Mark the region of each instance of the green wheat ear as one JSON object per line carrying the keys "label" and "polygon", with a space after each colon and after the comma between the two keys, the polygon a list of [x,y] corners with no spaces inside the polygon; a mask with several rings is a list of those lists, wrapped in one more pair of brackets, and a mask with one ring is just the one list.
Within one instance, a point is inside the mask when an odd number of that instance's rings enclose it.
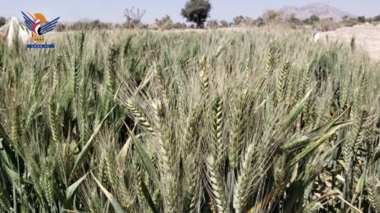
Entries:
{"label": "green wheat ear", "polygon": [[58,118],[59,107],[57,107],[55,102],[53,98],[49,101],[49,113],[50,127],[52,132],[53,138],[54,141],[58,143],[59,142],[61,141],[60,126]]}
{"label": "green wheat ear", "polygon": [[231,137],[231,141],[228,147],[228,152],[229,164],[231,168],[236,168],[238,165],[239,158],[240,156],[240,152],[242,147],[242,143],[244,139],[245,129],[246,129],[244,120],[245,98],[246,100],[247,91],[245,88],[239,95],[236,105],[234,113],[233,123]]}
{"label": "green wheat ear", "polygon": [[203,95],[205,99],[205,103],[207,103],[209,98],[209,78],[206,72],[207,62],[207,58],[205,57],[204,56],[200,62],[200,70],[199,75],[201,86],[201,90]]}
{"label": "green wheat ear", "polygon": [[269,44],[269,48],[267,58],[267,63],[265,69],[265,81],[267,80],[272,73],[272,70],[274,66],[274,43],[272,39]]}
{"label": "green wheat ear", "polygon": [[206,159],[207,164],[207,168],[210,174],[209,173],[209,177],[213,195],[214,195],[215,205],[218,210],[218,212],[227,213],[227,200],[226,196],[223,182],[221,181],[222,179],[219,173],[218,172],[216,164],[214,157],[211,155]]}
{"label": "green wheat ear", "polygon": [[286,60],[283,65],[281,71],[280,76],[278,82],[278,89],[277,93],[278,95],[278,99],[281,101],[284,97],[285,92],[286,78],[288,74],[289,68],[289,62],[290,61]]}
{"label": "green wheat ear", "polygon": [[185,167],[187,189],[186,188],[187,194],[187,206],[188,212],[193,213],[195,213],[197,209],[196,210],[197,198],[197,188],[199,179],[198,172],[199,172],[198,161],[196,157],[193,153],[190,153],[190,154],[186,156]]}
{"label": "green wheat ear", "polygon": [[52,183],[53,178],[53,174],[54,166],[52,161],[50,160],[52,159],[46,159],[45,161],[45,165],[44,172],[45,170],[44,177],[44,184],[45,196],[46,196],[50,207],[52,207],[54,204],[55,197],[55,193],[53,189],[54,186],[52,185],[55,183]]}
{"label": "green wheat ear", "polygon": [[108,92],[112,94],[112,95],[115,94],[116,90],[116,81],[119,64],[120,47],[116,46],[115,44],[111,44],[108,51],[107,62],[107,70],[106,68],[107,73],[106,92]]}
{"label": "green wheat ear", "polygon": [[213,150],[214,148],[215,155],[213,156],[217,156],[217,162],[219,162],[219,160],[225,158],[223,157],[224,145],[222,140],[223,128],[224,121],[223,118],[223,102],[222,97],[218,96],[215,101],[213,107],[213,123],[212,127],[214,144],[215,144]]}
{"label": "green wheat ear", "polygon": [[139,124],[147,130],[152,133],[154,133],[154,130],[151,124],[144,115],[140,109],[139,109],[134,100],[130,99],[128,99],[126,104],[127,108],[131,111],[133,115],[137,120]]}
{"label": "green wheat ear", "polygon": [[81,31],[77,38],[77,52],[79,57],[82,57],[84,48],[85,34],[82,30],[82,33]]}
{"label": "green wheat ear", "polygon": [[161,94],[166,105],[169,100],[168,96],[168,92],[166,88],[165,79],[161,66],[156,66],[155,64],[154,69],[155,77],[156,77]]}
{"label": "green wheat ear", "polygon": [[13,104],[13,108],[12,125],[12,138],[15,148],[20,152],[22,151],[21,136],[22,132],[21,131],[21,117],[20,119],[21,113],[21,106],[18,104]]}

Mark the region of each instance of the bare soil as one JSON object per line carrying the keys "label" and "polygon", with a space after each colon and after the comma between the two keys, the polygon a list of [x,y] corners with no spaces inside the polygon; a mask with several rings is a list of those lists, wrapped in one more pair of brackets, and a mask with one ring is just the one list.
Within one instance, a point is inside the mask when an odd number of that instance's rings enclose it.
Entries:
{"label": "bare soil", "polygon": [[355,44],[357,49],[361,49],[368,53],[371,58],[377,61],[380,61],[380,25],[375,26],[370,24],[368,25],[356,25],[352,27],[348,27],[338,28],[337,30],[333,31],[324,32],[320,34],[320,39],[326,39],[327,34],[329,41],[337,41],[335,40],[346,42],[350,45],[352,37],[356,38],[355,39]]}

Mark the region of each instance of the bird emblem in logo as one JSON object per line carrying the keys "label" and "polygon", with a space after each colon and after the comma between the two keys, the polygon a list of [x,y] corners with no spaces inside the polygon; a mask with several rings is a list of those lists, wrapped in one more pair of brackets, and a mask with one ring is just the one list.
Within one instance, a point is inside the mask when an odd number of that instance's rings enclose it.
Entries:
{"label": "bird emblem in logo", "polygon": [[36,13],[33,15],[27,12],[29,16],[22,12],[25,22],[26,27],[32,31],[33,33],[32,39],[32,43],[44,43],[44,39],[43,35],[53,30],[54,30],[55,27],[60,17],[57,18],[49,22],[46,19],[44,15],[40,13]]}

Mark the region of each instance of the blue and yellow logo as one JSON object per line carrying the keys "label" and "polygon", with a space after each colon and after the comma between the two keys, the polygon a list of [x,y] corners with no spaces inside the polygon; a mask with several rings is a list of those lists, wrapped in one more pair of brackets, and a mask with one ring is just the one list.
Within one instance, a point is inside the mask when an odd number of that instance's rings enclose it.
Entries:
{"label": "blue and yellow logo", "polygon": [[33,44],[27,44],[27,48],[54,48],[54,44],[45,44],[44,38],[44,34],[45,34],[53,30],[58,22],[58,21],[60,17],[57,18],[49,22],[46,19],[44,15],[40,13],[36,13],[33,15],[27,12],[29,16],[22,12],[27,28],[32,31],[31,43]]}

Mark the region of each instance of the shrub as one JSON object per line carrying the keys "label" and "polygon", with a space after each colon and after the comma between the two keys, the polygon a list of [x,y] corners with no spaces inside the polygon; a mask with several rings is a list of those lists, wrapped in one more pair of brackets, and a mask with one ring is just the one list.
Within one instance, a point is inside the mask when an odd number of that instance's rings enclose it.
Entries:
{"label": "shrub", "polygon": [[354,18],[351,18],[349,19],[344,22],[343,23],[344,26],[347,27],[351,27],[360,23],[359,22],[358,20]]}
{"label": "shrub", "polygon": [[144,16],[146,11],[144,10],[137,9],[137,11],[134,11],[134,7],[130,8],[132,9],[125,9],[124,16],[126,18],[126,22],[122,25],[126,28],[131,29],[138,29],[142,27],[143,27],[143,24],[141,22],[142,17]]}
{"label": "shrub", "polygon": [[173,28],[178,29],[186,29],[187,27],[188,26],[184,23],[183,23],[178,22],[174,24],[173,27]]}
{"label": "shrub", "polygon": [[365,16],[359,16],[358,15],[357,20],[362,23],[366,22],[366,20]]}
{"label": "shrub", "polygon": [[160,19],[161,20],[156,19],[156,23],[158,27],[159,27],[163,30],[173,29],[172,28],[173,23],[169,15],[167,15]]}
{"label": "shrub", "polygon": [[7,21],[5,17],[0,17],[0,27],[4,25],[4,23],[5,25]]}
{"label": "shrub", "polygon": [[65,25],[61,23],[57,23],[56,27],[55,28],[56,31],[58,32],[62,32],[66,30],[66,25]]}
{"label": "shrub", "polygon": [[255,21],[255,24],[260,27],[260,26],[264,25],[264,21],[262,17],[258,17]]}
{"label": "shrub", "polygon": [[220,26],[225,28],[226,27],[230,26],[229,25],[227,21],[225,20],[221,20],[220,22]]}
{"label": "shrub", "polygon": [[336,29],[340,27],[340,24],[336,22],[329,18],[324,18],[326,19],[321,19],[321,20],[315,23],[314,24],[314,28],[317,30],[322,32],[327,31],[331,31]]}
{"label": "shrub", "polygon": [[241,16],[237,16],[233,18],[233,23],[236,25],[234,26],[238,26],[244,21],[245,17],[240,15]]}
{"label": "shrub", "polygon": [[380,22],[380,15],[378,15],[374,17],[373,20],[379,22]]}
{"label": "shrub", "polygon": [[262,17],[263,20],[265,24],[269,25],[272,24],[277,24],[281,22],[282,21],[282,17],[283,13],[282,11],[274,10],[265,10],[261,17]]}
{"label": "shrub", "polygon": [[244,27],[251,27],[255,26],[256,22],[255,24],[255,20],[253,20],[253,19],[249,17],[245,17],[240,23],[239,26]]}
{"label": "shrub", "polygon": [[214,29],[218,28],[219,25],[217,20],[209,20],[207,23],[207,27],[212,28],[210,29]]}

